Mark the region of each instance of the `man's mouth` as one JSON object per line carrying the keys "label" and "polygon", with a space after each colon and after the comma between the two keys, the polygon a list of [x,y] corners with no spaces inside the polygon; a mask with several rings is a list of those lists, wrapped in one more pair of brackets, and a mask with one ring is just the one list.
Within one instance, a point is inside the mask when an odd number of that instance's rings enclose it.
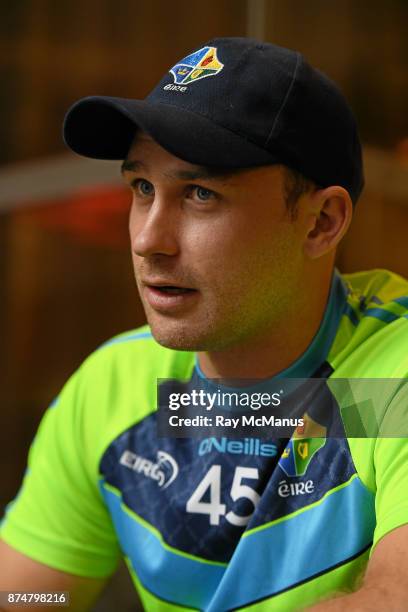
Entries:
{"label": "man's mouth", "polygon": [[194,289],[175,286],[169,285],[162,286],[152,285],[147,285],[158,292],[170,295],[180,295],[195,291]]}
{"label": "man's mouth", "polygon": [[176,285],[168,284],[165,281],[149,282],[147,280],[143,282],[143,294],[146,300],[153,309],[159,312],[166,313],[179,313],[183,312],[185,308],[190,308],[199,294],[198,290],[193,288]]}

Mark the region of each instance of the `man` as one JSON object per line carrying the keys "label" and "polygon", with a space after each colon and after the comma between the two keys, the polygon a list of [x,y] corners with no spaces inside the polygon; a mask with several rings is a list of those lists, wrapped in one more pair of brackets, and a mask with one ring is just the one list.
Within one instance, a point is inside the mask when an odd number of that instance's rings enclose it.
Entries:
{"label": "man", "polygon": [[[213,39],[174,66],[145,101],[86,97],[68,112],[65,124],[65,141],[77,153],[91,157],[123,160],[122,174],[134,193],[129,222],[135,278],[150,326],[115,338],[96,351],[75,374],[45,416],[32,448],[22,490],[3,522],[0,577],[2,590],[70,590],[73,609],[87,610],[123,555],[146,610],[198,609],[214,612],[236,609],[271,610],[340,610],[405,609],[407,590],[405,576],[408,559],[408,445],[404,438],[330,437],[331,425],[305,405],[305,425],[283,440],[280,436],[241,438],[231,444],[226,431],[202,438],[158,437],[156,403],[157,379],[185,381],[188,389],[215,388],[211,379],[235,380],[234,389],[251,378],[250,393],[262,392],[270,381],[314,377],[333,383],[337,379],[406,378],[408,369],[408,283],[393,273],[377,271],[341,277],[334,269],[335,249],[347,230],[363,184],[361,149],[352,113],[336,87],[295,52],[248,39]],[[379,404],[391,415],[404,388],[397,385]],[[319,437],[306,437],[311,426],[318,427]],[[336,398],[339,408],[348,407],[340,392]]]}

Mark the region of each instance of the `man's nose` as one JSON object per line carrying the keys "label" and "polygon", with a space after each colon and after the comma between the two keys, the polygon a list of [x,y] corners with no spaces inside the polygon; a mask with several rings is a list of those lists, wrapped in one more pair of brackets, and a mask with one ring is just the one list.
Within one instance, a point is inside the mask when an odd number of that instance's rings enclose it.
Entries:
{"label": "man's nose", "polygon": [[144,214],[142,218],[135,222],[134,231],[131,215],[130,229],[132,237],[132,248],[134,253],[141,257],[147,257],[154,255],[161,254],[171,256],[177,254],[179,248],[177,238],[177,212],[174,208],[164,201],[156,198],[148,212]]}

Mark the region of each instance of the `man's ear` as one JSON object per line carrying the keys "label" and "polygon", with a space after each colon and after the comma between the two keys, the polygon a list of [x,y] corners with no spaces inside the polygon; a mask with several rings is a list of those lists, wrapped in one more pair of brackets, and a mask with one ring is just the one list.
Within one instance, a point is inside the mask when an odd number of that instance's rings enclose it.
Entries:
{"label": "man's ear", "polygon": [[318,258],[332,250],[334,250],[347,231],[352,219],[353,207],[349,193],[343,188],[339,186],[331,186],[324,189],[320,189],[316,191],[310,196],[311,210],[310,221],[306,238],[304,244],[304,252],[309,258],[314,259]]}

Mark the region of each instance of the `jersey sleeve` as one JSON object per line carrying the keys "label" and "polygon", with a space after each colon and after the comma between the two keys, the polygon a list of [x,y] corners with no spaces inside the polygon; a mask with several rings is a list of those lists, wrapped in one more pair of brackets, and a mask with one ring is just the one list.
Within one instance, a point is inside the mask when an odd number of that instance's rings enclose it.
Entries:
{"label": "jersey sleeve", "polygon": [[[374,537],[373,548],[378,541],[393,529],[408,523],[408,380],[402,386],[387,409],[387,414],[380,429],[380,434],[375,444],[374,461],[376,488],[376,526]],[[395,437],[399,433],[400,437]]]}
{"label": "jersey sleeve", "polygon": [[27,468],[20,491],[14,501],[9,505],[1,525],[0,535],[3,540],[15,549],[33,559],[56,569],[81,576],[103,578],[113,574],[121,555],[111,520],[98,488],[97,472],[89,460],[90,454],[87,444],[87,410],[83,383],[79,370],[69,381],[56,401],[45,413],[29,452]]}

